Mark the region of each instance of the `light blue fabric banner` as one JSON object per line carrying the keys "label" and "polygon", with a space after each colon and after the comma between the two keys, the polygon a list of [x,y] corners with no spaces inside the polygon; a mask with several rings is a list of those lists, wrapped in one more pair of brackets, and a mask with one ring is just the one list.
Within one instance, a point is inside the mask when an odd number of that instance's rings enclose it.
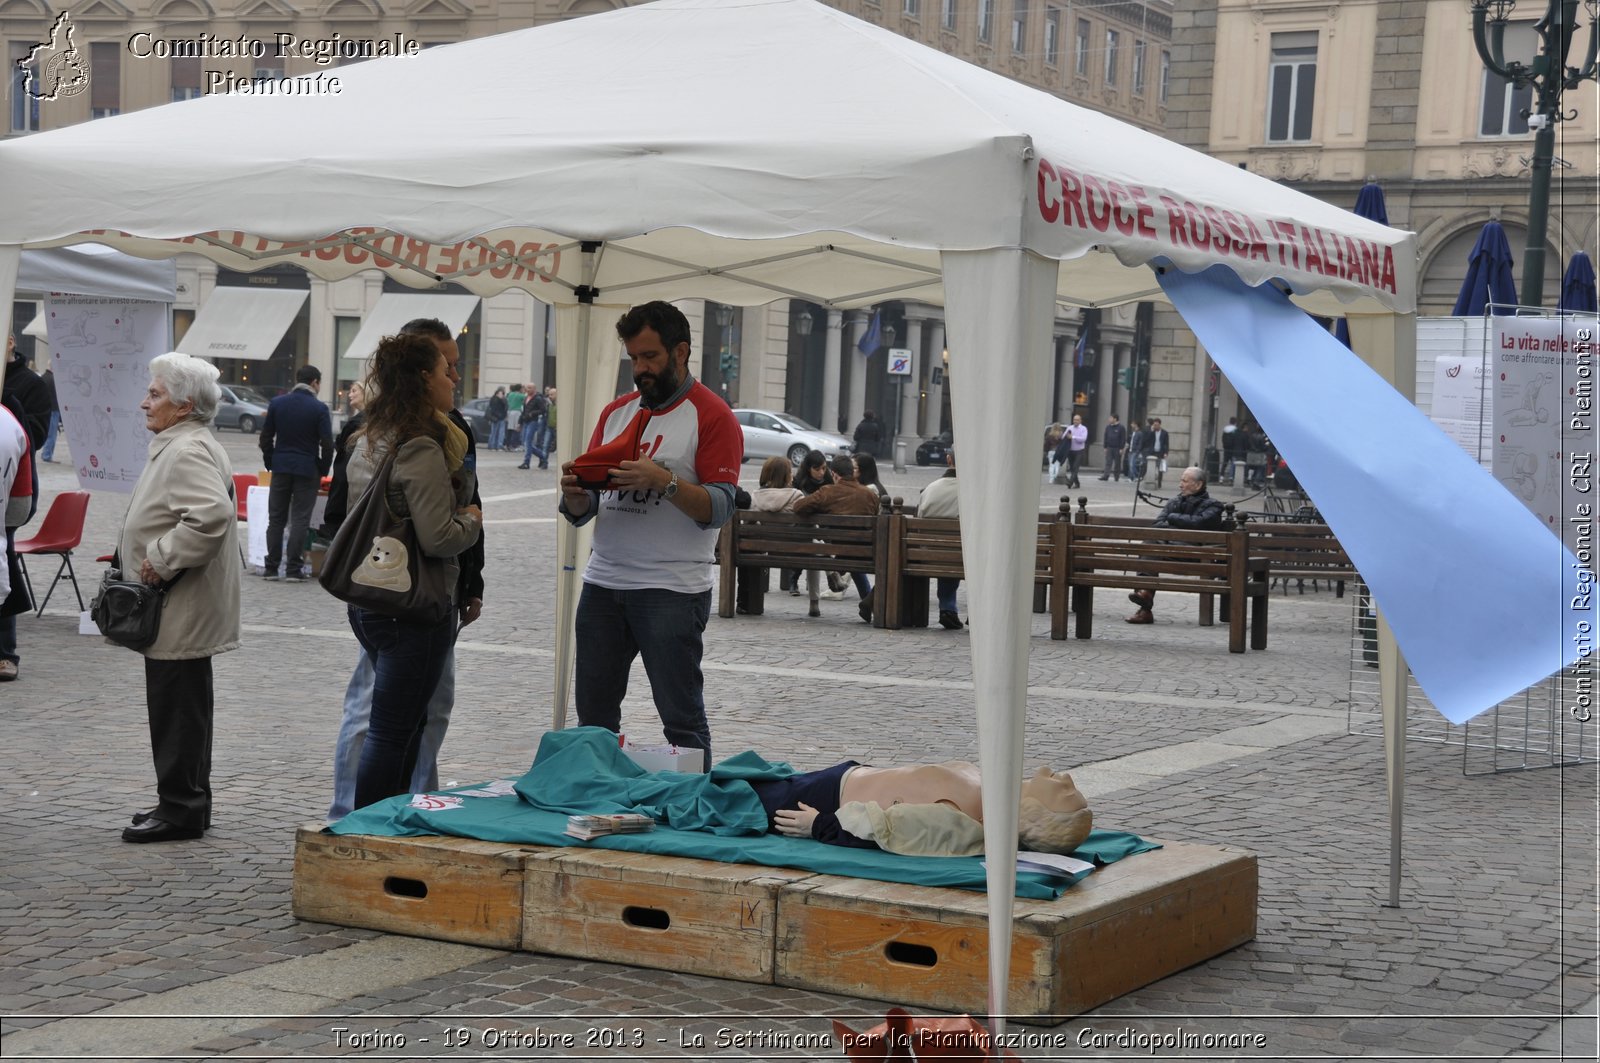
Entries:
{"label": "light blue fabric banner", "polygon": [[[1279,449],[1366,581],[1423,690],[1446,719],[1461,723],[1572,663],[1591,650],[1595,621],[1591,578],[1555,534],[1398,392],[1273,287],[1250,288],[1223,266],[1190,276],[1170,267],[1160,273],[1161,286]],[[1576,518],[1590,495],[1574,495],[1568,507]]]}

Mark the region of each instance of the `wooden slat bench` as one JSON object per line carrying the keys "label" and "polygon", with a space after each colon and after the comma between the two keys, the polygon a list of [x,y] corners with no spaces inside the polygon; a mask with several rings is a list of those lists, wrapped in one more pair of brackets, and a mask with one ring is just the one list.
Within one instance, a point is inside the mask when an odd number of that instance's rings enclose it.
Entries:
{"label": "wooden slat bench", "polygon": [[1248,520],[1248,515],[1240,515],[1250,538],[1248,549],[1250,556],[1266,558],[1271,584],[1281,582],[1286,595],[1290,580],[1298,581],[1300,592],[1304,594],[1304,580],[1328,580],[1333,586],[1337,597],[1343,597],[1345,582],[1360,579],[1349,557],[1328,525],[1320,523]]}
{"label": "wooden slat bench", "polygon": [[1222,597],[1229,630],[1229,651],[1241,654],[1245,649],[1246,602],[1249,601],[1250,647],[1261,651],[1267,647],[1267,559],[1248,556],[1248,533],[1238,528],[1231,531],[1201,531],[1133,525],[1091,523],[1057,523],[1052,592],[1052,638],[1064,638],[1067,608],[1076,615],[1075,638],[1092,638],[1094,589],[1198,594],[1200,626],[1212,626],[1212,598]]}
{"label": "wooden slat bench", "polygon": [[[875,611],[882,609],[884,627],[892,629],[929,626],[928,592],[930,580],[941,578],[965,579],[959,519],[915,517],[896,506],[888,514],[886,539],[888,592],[881,597],[875,593]],[[1041,517],[1037,527],[1034,574],[1035,592],[1048,590],[1052,581],[1052,560],[1055,551],[1052,528],[1066,521],[1064,509],[1060,517]],[[1043,602],[1036,592],[1035,611],[1044,612]]]}
{"label": "wooden slat bench", "polygon": [[[749,616],[762,614],[767,569],[784,568],[870,574],[876,587],[883,580],[886,551],[882,548],[887,521],[881,516],[823,514],[806,516],[739,509],[721,531],[718,548],[720,572],[719,616],[734,617],[740,605]],[[740,568],[747,591],[743,602],[737,601],[736,585]],[[882,608],[875,593],[874,609]]]}

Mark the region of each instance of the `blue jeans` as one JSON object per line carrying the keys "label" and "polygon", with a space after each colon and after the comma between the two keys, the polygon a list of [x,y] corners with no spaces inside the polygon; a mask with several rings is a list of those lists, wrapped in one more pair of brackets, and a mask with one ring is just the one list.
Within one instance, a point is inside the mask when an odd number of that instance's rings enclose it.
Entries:
{"label": "blue jeans", "polygon": [[524,448],[523,461],[524,465],[530,464],[530,458],[537,450],[541,468],[546,468],[548,461],[548,448],[541,448],[537,445],[542,441],[546,423],[544,418],[540,418],[523,429]]}
{"label": "blue jeans", "polygon": [[436,691],[454,640],[457,619],[454,611],[434,625],[406,623],[385,615],[350,606],[348,610],[350,624],[362,646],[373,659],[374,676],[369,727],[359,760],[354,799],[357,808],[406,792],[416,764],[428,705]]}
{"label": "blue jeans", "polygon": [[712,749],[703,696],[703,632],[708,620],[711,592],[683,593],[660,589],[612,590],[585,582],[578,605],[576,620],[577,655],[575,677],[578,723],[621,731],[621,708],[634,658],[642,656],[666,739],[673,744],[705,750],[705,769],[710,770]]}
{"label": "blue jeans", "polygon": [[[320,485],[320,477],[313,475],[274,473],[269,487],[267,540],[264,570],[269,574],[278,572],[280,559],[285,559],[284,572],[287,577],[298,578],[301,574],[303,557],[311,518]],[[287,548],[284,541],[287,526]]]}
{"label": "blue jeans", "polygon": [[[347,688],[334,759],[334,795],[328,813],[330,823],[342,818],[354,809],[356,781],[370,721],[375,672],[372,657],[363,647]],[[426,708],[426,718],[409,787],[411,793],[433,792],[439,788],[437,758],[451,717],[455,686],[455,656],[452,644],[436,689]]]}
{"label": "blue jeans", "polygon": [[53,410],[50,415],[46,439],[39,453],[41,459],[47,462],[54,462],[53,456],[61,421],[59,410]]}
{"label": "blue jeans", "polygon": [[864,573],[852,572],[850,575],[858,594],[859,598],[863,600],[867,599],[872,593],[872,585]]}
{"label": "blue jeans", "polygon": [[501,420],[490,422],[488,446],[491,450],[499,450],[504,447],[506,431],[506,421]]}
{"label": "blue jeans", "polygon": [[957,591],[960,583],[960,579],[940,577],[936,579],[936,594],[939,608],[941,612],[957,612]]}

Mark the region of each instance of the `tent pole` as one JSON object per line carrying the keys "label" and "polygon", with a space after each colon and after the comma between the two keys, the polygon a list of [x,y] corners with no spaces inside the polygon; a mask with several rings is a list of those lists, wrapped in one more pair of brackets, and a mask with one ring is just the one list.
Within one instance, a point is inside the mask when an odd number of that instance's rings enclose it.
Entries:
{"label": "tent pole", "polygon": [[1380,689],[1384,735],[1385,765],[1389,812],[1390,846],[1389,891],[1385,907],[1399,907],[1402,854],[1404,771],[1408,670],[1400,653],[1394,633],[1380,609],[1377,613],[1376,636],[1380,670]]}
{"label": "tent pole", "polygon": [[[600,241],[584,241],[580,246],[582,283],[576,293],[578,298],[575,344],[565,345],[558,358],[558,403],[569,413],[564,417],[557,416],[557,452],[568,457],[578,453],[588,406],[587,393],[588,361],[593,303],[597,294],[594,285]],[[557,521],[558,553],[560,564],[557,575],[555,676],[551,730],[562,730],[566,725],[567,706],[573,678],[575,633],[573,629],[578,589],[577,564],[581,540],[580,529],[571,525],[564,518]]]}
{"label": "tent pole", "polygon": [[[1402,859],[1405,733],[1408,668],[1381,608],[1377,613],[1376,636],[1379,661],[1379,680],[1384,730],[1385,762],[1389,809],[1390,850],[1389,889],[1385,906],[1398,908]],[[1416,358],[1416,320],[1414,314],[1347,314],[1352,350],[1406,398],[1415,402]]]}
{"label": "tent pole", "polygon": [[[0,334],[11,336],[13,323],[11,317],[21,259],[21,245],[0,245],[0,293],[4,298],[0,302]],[[9,357],[0,357],[0,386],[2,386],[9,361]]]}
{"label": "tent pole", "polygon": [[1002,1043],[1007,1017],[1015,889],[1015,867],[1027,702],[1027,666],[1032,620],[1030,609],[1038,516],[1038,472],[1032,463],[1015,459],[1037,446],[1033,428],[1045,414],[1059,264],[1014,248],[940,254],[947,295],[947,334],[952,374],[963,383],[952,395],[960,503],[963,560],[971,624],[970,641],[983,801],[988,920],[989,1018],[996,1045]]}

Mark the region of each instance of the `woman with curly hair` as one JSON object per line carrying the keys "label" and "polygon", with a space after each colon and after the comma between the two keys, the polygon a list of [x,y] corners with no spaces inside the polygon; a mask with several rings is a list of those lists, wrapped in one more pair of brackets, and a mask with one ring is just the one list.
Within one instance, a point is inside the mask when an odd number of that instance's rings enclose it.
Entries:
{"label": "woman with curly hair", "polygon": [[[467,437],[447,416],[454,405],[455,376],[444,354],[429,336],[404,334],[383,338],[372,358],[366,383],[365,425],[359,444],[353,448],[347,472],[351,495],[364,495],[380,467],[392,461],[386,501],[392,514],[409,520],[423,554],[447,566],[446,584],[454,591],[458,583],[457,555],[471,547],[481,534],[482,511],[471,503],[475,475],[466,465]],[[348,607],[350,625],[374,664],[371,719],[357,774],[354,807],[361,807],[406,791],[413,772],[428,703],[438,684],[455,637],[458,610],[453,605],[438,623],[419,623],[355,606]]]}

